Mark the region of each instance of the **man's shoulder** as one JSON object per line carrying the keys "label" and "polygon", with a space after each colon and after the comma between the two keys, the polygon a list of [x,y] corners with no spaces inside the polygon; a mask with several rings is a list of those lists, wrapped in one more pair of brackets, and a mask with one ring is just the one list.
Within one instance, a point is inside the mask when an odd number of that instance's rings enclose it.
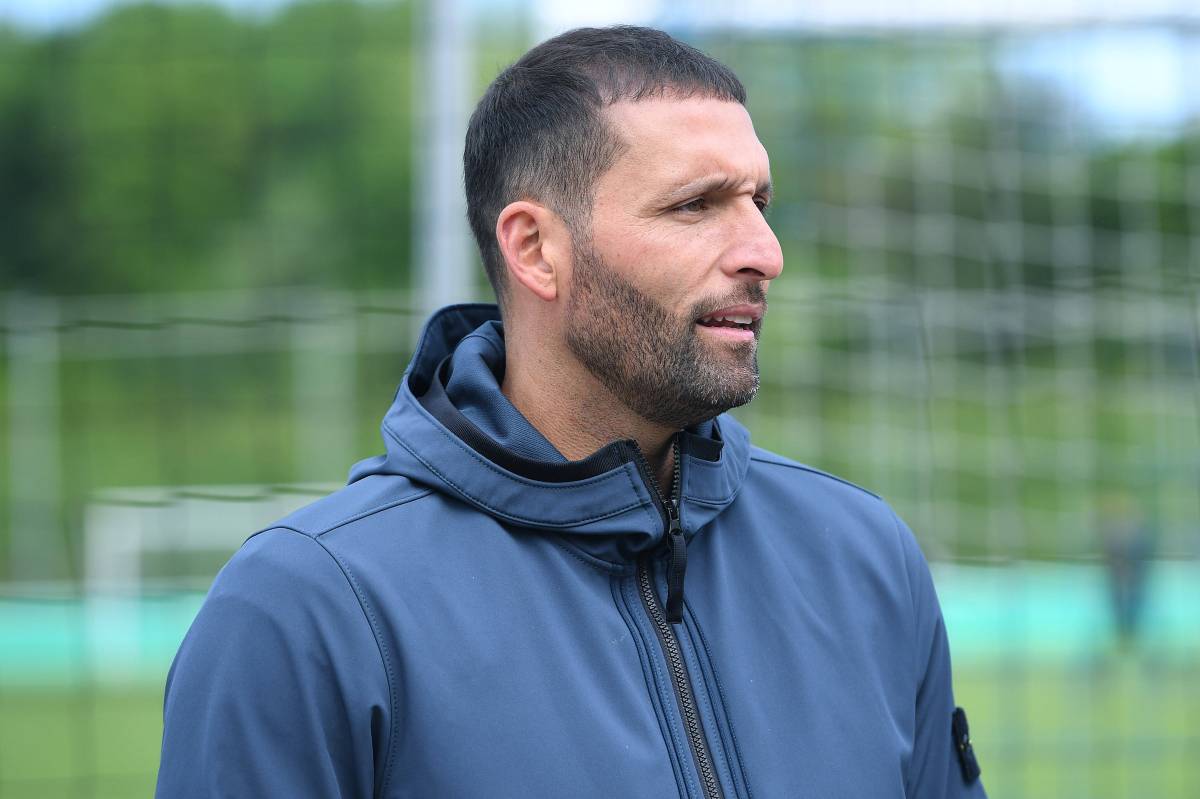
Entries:
{"label": "man's shoulder", "polygon": [[779,472],[785,479],[797,481],[816,488],[844,493],[865,501],[883,503],[882,498],[873,492],[846,479],[806,464],[788,458],[757,446],[752,446],[750,452],[751,468],[760,468],[768,470],[788,470]]}
{"label": "man's shoulder", "polygon": [[878,495],[843,478],[756,447],[751,450],[751,469],[758,471],[747,482],[756,505],[771,507],[771,517],[780,521],[807,558],[814,558],[842,569],[856,570],[859,576],[850,581],[860,585],[868,577],[875,585],[902,588],[905,596],[929,582],[928,568],[916,536],[888,502]]}
{"label": "man's shoulder", "polygon": [[890,505],[879,495],[844,478],[757,447],[751,447],[751,471],[746,484],[751,499],[760,507],[771,507],[774,515],[790,520],[795,529],[807,531],[810,541],[821,541],[844,555],[857,551],[870,561],[886,553],[897,555],[916,543],[904,540],[912,535]]}
{"label": "man's shoulder", "polygon": [[[216,579],[209,597],[226,597],[240,602],[251,596],[267,612],[288,615],[293,604],[317,599],[329,606],[328,596],[340,595],[344,599],[358,591],[353,587],[352,572],[377,551],[380,535],[411,529],[410,519],[396,517],[419,505],[432,491],[403,477],[391,475],[371,475],[353,482],[302,507],[254,532],[236,551]],[[264,594],[262,586],[274,586]]]}
{"label": "man's shoulder", "polygon": [[413,505],[433,493],[431,489],[396,475],[371,475],[358,480],[298,509],[260,530],[286,529],[315,538],[320,538],[331,532]]}

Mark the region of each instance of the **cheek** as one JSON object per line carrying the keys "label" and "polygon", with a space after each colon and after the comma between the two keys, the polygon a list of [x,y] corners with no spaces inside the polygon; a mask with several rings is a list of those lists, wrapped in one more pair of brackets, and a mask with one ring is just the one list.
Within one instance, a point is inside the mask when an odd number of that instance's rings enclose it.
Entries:
{"label": "cheek", "polygon": [[669,294],[672,287],[677,284],[679,257],[677,251],[660,237],[628,235],[620,238],[614,237],[607,242],[595,241],[597,252],[606,264],[618,274],[620,278],[656,298],[661,298]]}
{"label": "cheek", "polygon": [[592,241],[596,252],[604,261],[620,272],[622,276],[627,276],[641,264],[653,263],[658,256],[659,240],[649,231],[636,226],[626,225],[612,225],[602,228],[594,224]]}
{"label": "cheek", "polygon": [[594,232],[593,243],[597,253],[621,279],[652,299],[668,313],[682,317],[690,314],[705,273],[703,253],[711,247],[710,232],[688,229],[663,230],[630,226],[618,231],[615,226],[603,232],[598,229]]}

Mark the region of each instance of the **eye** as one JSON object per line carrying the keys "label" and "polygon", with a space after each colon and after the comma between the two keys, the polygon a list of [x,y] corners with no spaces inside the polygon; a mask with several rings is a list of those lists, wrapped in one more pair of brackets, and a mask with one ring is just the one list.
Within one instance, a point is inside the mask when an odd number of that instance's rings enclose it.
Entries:
{"label": "eye", "polygon": [[754,198],[754,201],[759,210],[765,215],[766,215],[770,207],[770,200],[762,196]]}
{"label": "eye", "polygon": [[705,197],[698,197],[676,207],[674,210],[689,213],[698,213],[707,209],[709,205]]}

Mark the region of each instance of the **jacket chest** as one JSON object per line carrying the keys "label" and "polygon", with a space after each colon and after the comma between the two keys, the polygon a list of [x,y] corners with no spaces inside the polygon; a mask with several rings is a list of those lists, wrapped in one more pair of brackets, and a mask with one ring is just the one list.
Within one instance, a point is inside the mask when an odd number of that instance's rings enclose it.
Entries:
{"label": "jacket chest", "polygon": [[496,786],[491,796],[743,797],[748,796],[902,796],[904,743],[884,685],[865,691],[871,676],[845,673],[844,653],[820,647],[821,636],[794,626],[779,630],[771,618],[738,619],[739,607],[728,607],[706,619],[703,569],[690,576],[684,621],[664,626],[660,615],[666,591],[664,568],[656,563],[644,574],[605,575],[568,559],[530,583],[493,585],[488,578],[456,583],[455,597],[429,597],[427,612],[416,615],[407,607],[395,636],[402,730],[395,743],[395,796],[474,796],[478,785]]}

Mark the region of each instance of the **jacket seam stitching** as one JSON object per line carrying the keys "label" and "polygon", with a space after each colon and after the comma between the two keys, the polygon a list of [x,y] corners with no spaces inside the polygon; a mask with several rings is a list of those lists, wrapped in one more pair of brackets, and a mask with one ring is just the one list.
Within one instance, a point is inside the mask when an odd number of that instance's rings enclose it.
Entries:
{"label": "jacket seam stitching", "polygon": [[893,531],[900,554],[907,591],[910,601],[910,608],[912,615],[914,647],[913,652],[913,674],[919,674],[920,648],[918,614],[917,604],[909,568],[909,559],[906,553],[904,537],[900,527],[898,516],[892,510],[891,515]]}
{"label": "jacket seam stitching", "polygon": [[742,757],[734,724],[729,712],[724,690],[712,659],[711,650],[706,637],[694,611],[685,600],[688,615],[699,638],[712,679],[716,687],[720,704],[721,712],[725,719],[733,746],[733,753],[738,765],[747,799],[753,799],[753,794],[745,763]]}
{"label": "jacket seam stitching", "polygon": [[[910,574],[908,557],[903,534],[901,530],[899,518],[893,509],[891,513],[894,534],[898,547],[912,613],[913,636],[912,667],[915,680],[915,687],[914,699],[919,698],[924,689],[925,677],[928,672],[928,667],[933,658],[933,646],[927,656],[924,670],[920,666],[920,628],[913,582]],[[910,776],[907,772],[904,776],[906,792],[910,790]],[[914,723],[920,723],[914,713]],[[915,732],[913,758],[915,759]]]}
{"label": "jacket seam stitching", "polygon": [[[574,546],[567,542],[555,539],[553,543],[565,551],[568,555],[594,570],[608,576],[612,576],[617,573],[622,573],[626,570],[623,565],[614,563],[579,552]],[[605,566],[598,565],[605,564]]]}
{"label": "jacket seam stitching", "polygon": [[[662,522],[657,514],[651,514],[646,502],[640,502],[639,505],[650,521],[652,530],[656,527],[661,526]],[[632,475],[627,471],[623,470],[631,489],[636,495],[637,491],[637,487],[634,482]]]}
{"label": "jacket seam stitching", "polygon": [[882,501],[880,496],[869,490],[852,482],[816,469],[799,464],[788,463],[765,458],[751,454],[749,459],[759,463],[797,470],[833,481],[854,489],[877,500]]}
{"label": "jacket seam stitching", "polygon": [[730,504],[736,496],[736,494],[732,494],[718,500],[713,500],[701,498],[691,495],[684,495],[685,500],[710,507],[719,508],[724,507]]}
{"label": "jacket seam stitching", "polygon": [[[623,588],[618,578],[613,578],[612,583],[614,598],[626,611],[621,615],[632,636],[635,648],[638,652],[644,684],[653,706],[656,699],[661,712],[660,733],[672,764],[673,777],[675,776],[680,799],[689,799],[691,792],[687,779],[686,770],[675,736],[666,701],[658,687],[658,671],[651,648],[657,645],[657,639],[653,642],[647,641],[634,617],[634,611],[625,595]],[[657,721],[659,715],[656,711],[655,716]]]}
{"label": "jacket seam stitching", "polygon": [[296,533],[311,540],[326,553],[339,569],[359,604],[377,647],[388,684],[389,700],[391,714],[386,745],[386,757],[383,778],[379,787],[373,792],[373,796],[383,796],[390,781],[394,756],[392,744],[396,736],[396,726],[398,722],[398,713],[394,674],[391,663],[379,632],[375,615],[348,566],[321,541],[316,537],[289,527],[268,528],[278,529]]}
{"label": "jacket seam stitching", "polygon": [[343,526],[383,511],[409,503],[433,494],[433,489],[425,489],[415,493],[371,508],[351,515],[314,531],[304,529],[298,525],[282,524],[274,525],[258,532],[277,528],[288,529],[314,538],[318,538]]}
{"label": "jacket seam stitching", "polygon": [[[705,707],[701,707],[701,703],[697,697],[697,711],[702,714],[703,719],[709,721],[717,739],[715,745],[711,739],[707,743],[713,753],[714,767],[726,776],[735,793],[737,792],[737,782],[733,774],[733,768],[727,751],[717,715],[717,704],[714,700],[711,686],[707,677],[691,628],[685,622],[682,627],[686,634],[698,672],[698,676],[703,688],[703,696],[706,701]],[[695,625],[695,615],[685,601],[684,605],[686,614]],[[720,752],[723,767],[717,763],[716,753]],[[697,690],[693,690],[698,697],[702,694]],[[696,679],[691,681],[695,685]]]}

